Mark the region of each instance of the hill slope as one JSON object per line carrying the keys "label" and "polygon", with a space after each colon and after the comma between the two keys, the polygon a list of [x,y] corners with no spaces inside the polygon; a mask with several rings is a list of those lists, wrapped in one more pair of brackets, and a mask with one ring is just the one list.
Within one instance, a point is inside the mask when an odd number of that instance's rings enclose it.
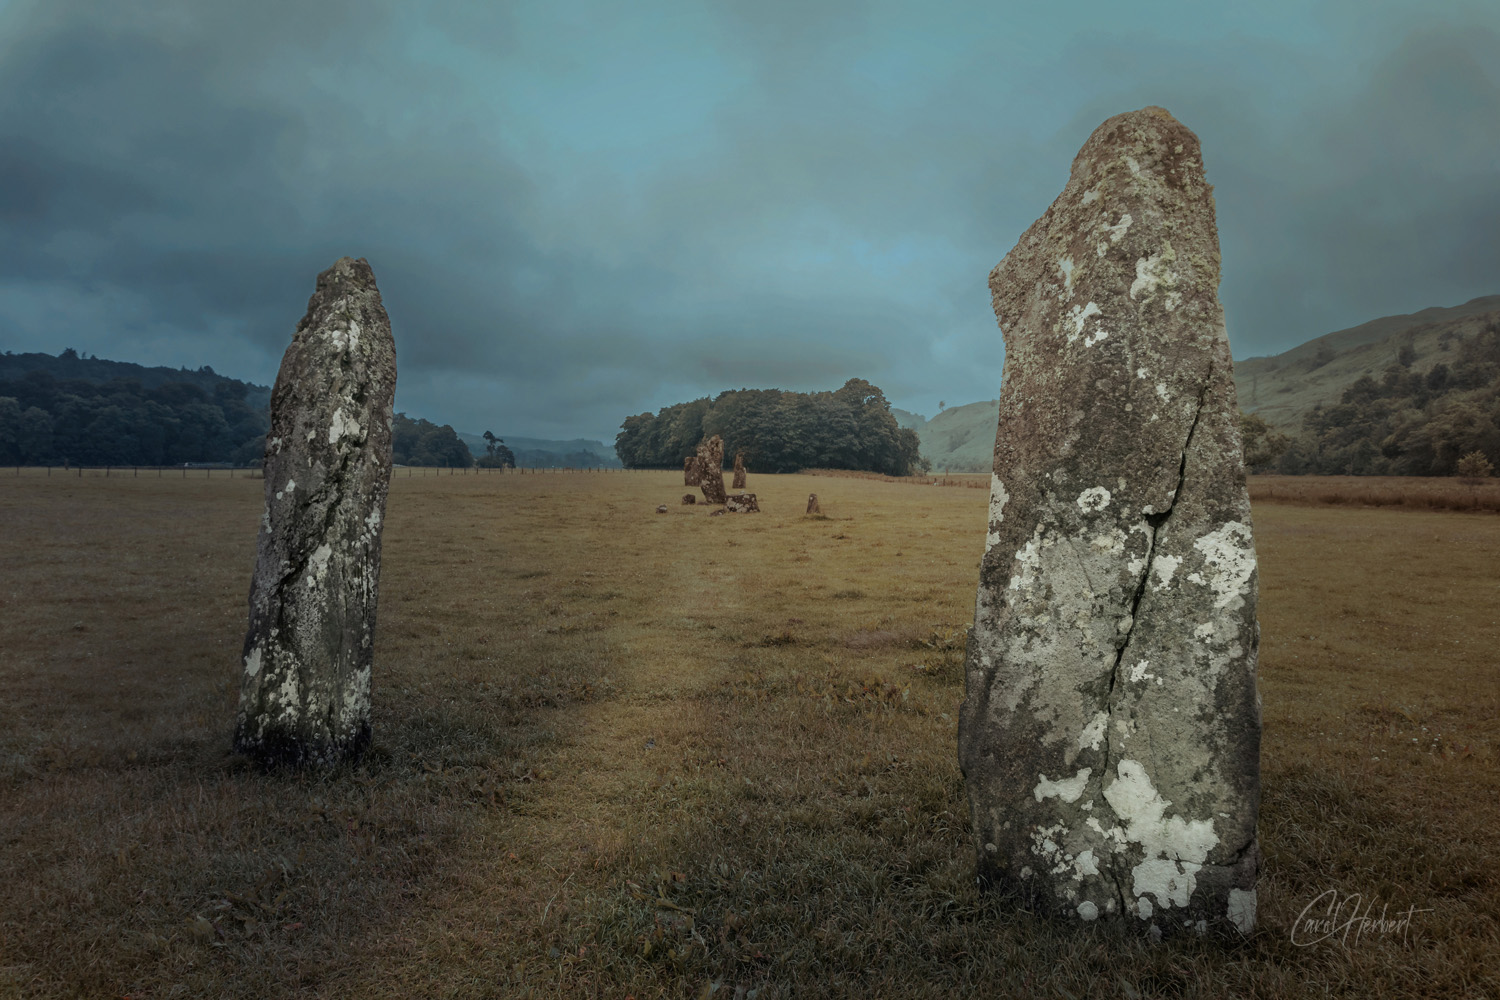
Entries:
{"label": "hill slope", "polygon": [[1409,370],[1426,376],[1438,363],[1454,364],[1453,345],[1461,338],[1470,338],[1500,316],[1500,295],[1479,297],[1456,307],[1430,307],[1412,314],[1379,318],[1352,328],[1329,333],[1275,356],[1248,358],[1234,363],[1239,405],[1246,413],[1257,413],[1272,426],[1293,434],[1301,432],[1305,415],[1317,405],[1327,407],[1339,403],[1345,391],[1364,375],[1379,380],[1389,365],[1398,363],[1403,346],[1410,347]]}

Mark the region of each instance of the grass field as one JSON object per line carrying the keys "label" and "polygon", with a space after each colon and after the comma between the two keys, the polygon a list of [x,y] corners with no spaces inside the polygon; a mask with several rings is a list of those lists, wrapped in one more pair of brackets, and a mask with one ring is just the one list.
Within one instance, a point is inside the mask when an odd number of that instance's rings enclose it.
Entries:
{"label": "grass field", "polygon": [[[363,763],[325,775],[256,773],[228,753],[263,482],[249,479],[0,478],[0,997],[968,997],[1492,997],[1500,995],[1500,571],[1500,519],[1491,514],[1257,502],[1264,721],[1260,927],[1237,947],[1189,939],[1155,946],[1100,926],[1052,926],[976,892],[955,740],[963,629],[971,617],[986,514],[985,491],[900,485],[856,478],[751,476],[763,513],[713,518],[680,503],[681,473],[395,478],[389,500],[375,670],[374,750]],[[1415,912],[1401,933],[1353,927],[1321,941],[1292,940],[1300,914],[1330,891],[1379,917]],[[825,517],[803,517],[807,493],[818,492]]]}

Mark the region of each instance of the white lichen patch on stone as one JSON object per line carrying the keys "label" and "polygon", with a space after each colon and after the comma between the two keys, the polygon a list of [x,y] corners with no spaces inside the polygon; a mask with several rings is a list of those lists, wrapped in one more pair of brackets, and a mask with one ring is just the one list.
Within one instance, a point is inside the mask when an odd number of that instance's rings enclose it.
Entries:
{"label": "white lichen patch on stone", "polygon": [[1150,664],[1148,660],[1140,660],[1132,667],[1129,679],[1132,682],[1154,679],[1156,676],[1148,672]]}
{"label": "white lichen patch on stone", "polygon": [[1104,739],[1108,721],[1108,712],[1100,711],[1095,714],[1093,718],[1080,734],[1078,741],[1079,748],[1097,750]]}
{"label": "white lichen patch on stone", "polygon": [[326,572],[328,564],[332,554],[331,546],[327,543],[323,543],[309,557],[305,574],[305,578],[309,587],[320,585]]}
{"label": "white lichen patch on stone", "polygon": [[1204,623],[1195,627],[1193,633],[1195,638],[1202,640],[1207,640],[1213,637],[1215,629],[1213,623]]}
{"label": "white lichen patch on stone", "polygon": [[1256,921],[1257,895],[1254,889],[1248,891],[1234,888],[1229,891],[1226,916],[1242,934],[1248,935],[1253,931]]}
{"label": "white lichen patch on stone", "polygon": [[992,485],[989,503],[989,522],[985,548],[986,554],[999,540],[998,526],[1003,520],[1003,509],[1010,498],[1000,478],[992,473]]}
{"label": "white lichen patch on stone", "polygon": [[1085,512],[1097,512],[1107,508],[1111,499],[1111,492],[1103,486],[1097,486],[1086,489],[1080,493],[1076,500],[1078,507]]}
{"label": "white lichen patch on stone", "polygon": [[1081,880],[1084,876],[1095,875],[1099,873],[1096,861],[1094,857],[1092,847],[1079,853],[1073,860],[1073,864],[1075,871],[1074,880]]}
{"label": "white lichen patch on stone", "polygon": [[1155,391],[1158,397],[1164,402],[1171,402],[1171,397],[1166,385],[1164,382],[1157,382],[1155,386]]}
{"label": "white lichen patch on stone", "polygon": [[1125,212],[1121,217],[1120,221],[1114,225],[1105,225],[1101,227],[1109,234],[1109,240],[1111,244],[1118,243],[1129,228],[1133,221],[1132,216]]}
{"label": "white lichen patch on stone", "polygon": [[1090,548],[1098,552],[1116,556],[1123,555],[1125,550],[1126,534],[1118,528],[1113,528],[1107,533],[1097,535],[1089,541]]}
{"label": "white lichen patch on stone", "polygon": [[262,649],[257,645],[244,660],[244,665],[247,676],[253,678],[257,676],[261,668],[262,658]]}
{"label": "white lichen patch on stone", "polygon": [[1104,797],[1125,824],[1125,840],[1140,844],[1144,851],[1144,860],[1134,868],[1132,893],[1136,896],[1150,894],[1160,906],[1187,906],[1196,884],[1195,874],[1205,862],[1208,852],[1219,842],[1211,820],[1188,820],[1178,816],[1167,818],[1165,813],[1171,802],[1162,798],[1139,761],[1126,759],[1117,764],[1117,779],[1104,790]]}
{"label": "white lichen patch on stone", "polygon": [[1077,912],[1080,918],[1085,921],[1092,921],[1097,919],[1098,915],[1098,910],[1096,904],[1091,901],[1085,900],[1077,906]]}
{"label": "white lichen patch on stone", "polygon": [[1170,243],[1165,243],[1161,252],[1148,257],[1138,258],[1136,264],[1136,276],[1129,290],[1129,296],[1133,301],[1144,297],[1143,304],[1152,300],[1160,288],[1165,291],[1164,306],[1169,312],[1180,302],[1180,296],[1175,290],[1179,278],[1173,264],[1177,256]]}
{"label": "white lichen patch on stone", "polygon": [[1039,776],[1040,780],[1033,791],[1036,801],[1040,802],[1049,797],[1058,797],[1061,801],[1069,803],[1075,802],[1080,797],[1093,768],[1084,768],[1071,778],[1052,781],[1043,774]]}
{"label": "white lichen patch on stone", "polygon": [[[1110,335],[1109,332],[1101,327],[1096,327],[1095,331],[1084,339],[1085,347],[1091,347],[1105,339]],[[1129,409],[1129,403],[1126,408]]]}
{"label": "white lichen patch on stone", "polygon": [[336,444],[343,438],[359,439],[361,429],[357,419],[345,415],[342,408],[336,408],[330,423],[328,444]]}
{"label": "white lichen patch on stone", "polygon": [[1085,205],[1089,204],[1099,199],[1100,195],[1099,189],[1097,187],[1084,193],[1081,199],[1081,203]]}
{"label": "white lichen patch on stone", "polygon": [[1136,911],[1138,916],[1142,919],[1149,919],[1155,912],[1150,900],[1144,897],[1140,897],[1137,901]]}
{"label": "white lichen patch on stone", "polygon": [[1153,589],[1158,592],[1166,589],[1170,584],[1172,578],[1181,561],[1181,557],[1167,554],[1155,556],[1152,562],[1152,571],[1158,581],[1153,585]]}
{"label": "white lichen patch on stone", "polygon": [[1020,572],[1012,576],[1007,587],[1012,590],[1020,589],[1029,590],[1035,585],[1040,567],[1040,552],[1043,546],[1050,544],[1052,540],[1044,537],[1044,527],[1038,524],[1031,539],[1016,553],[1015,562],[1019,564]]}
{"label": "white lichen patch on stone", "polygon": [[1074,262],[1071,257],[1065,257],[1058,261],[1058,267],[1062,274],[1064,279],[1064,295],[1070,295],[1072,290],[1074,280],[1073,273],[1075,266]]}
{"label": "white lichen patch on stone", "polygon": [[1095,302],[1089,301],[1086,305],[1082,306],[1075,305],[1070,308],[1067,318],[1073,324],[1074,328],[1072,332],[1068,333],[1067,338],[1070,343],[1075,341],[1082,335],[1083,329],[1088,319],[1092,316],[1101,314],[1101,309]]}
{"label": "white lichen patch on stone", "polygon": [[[1232,611],[1241,608],[1249,591],[1249,580],[1256,567],[1250,527],[1237,521],[1229,521],[1210,533],[1194,541],[1194,548],[1203,554],[1208,578],[1205,583],[1216,592],[1215,607]],[[1195,582],[1204,583],[1204,578],[1194,573]]]}

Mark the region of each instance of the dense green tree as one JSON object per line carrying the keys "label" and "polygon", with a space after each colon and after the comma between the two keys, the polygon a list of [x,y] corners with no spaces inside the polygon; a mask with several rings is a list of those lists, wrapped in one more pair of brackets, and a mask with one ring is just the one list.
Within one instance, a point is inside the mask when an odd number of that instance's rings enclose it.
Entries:
{"label": "dense green tree", "polygon": [[393,460],[395,464],[406,465],[460,468],[473,466],[473,456],[451,426],[434,424],[424,419],[412,419],[401,413],[396,413],[393,424]]}
{"label": "dense green tree", "polygon": [[682,403],[626,418],[616,439],[616,453],[627,467],[681,468],[683,457],[694,452],[702,437],[716,434],[723,438],[726,466],[736,453],[743,452],[748,468],[765,472],[790,472],[809,467],[860,469],[905,476],[929,467],[919,453],[919,439],[914,431],[899,428],[880,389],[861,379],[852,379],[832,392],[799,393],[773,389],[744,389],[727,391],[713,398]]}

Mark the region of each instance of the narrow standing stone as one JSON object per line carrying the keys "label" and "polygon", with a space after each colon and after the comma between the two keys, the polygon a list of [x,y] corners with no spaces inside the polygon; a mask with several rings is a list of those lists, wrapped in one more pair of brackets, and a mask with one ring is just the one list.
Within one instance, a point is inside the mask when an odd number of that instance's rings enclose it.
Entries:
{"label": "narrow standing stone", "polygon": [[727,496],[723,478],[723,447],[721,438],[716,434],[699,443],[697,458],[697,463],[701,477],[700,487],[704,495],[706,504],[725,504]]}
{"label": "narrow standing stone", "polygon": [[746,471],[743,458],[743,452],[737,452],[734,461],[733,471],[732,488],[736,490],[744,490],[746,487]]}
{"label": "narrow standing stone", "polygon": [[684,458],[684,485],[691,487],[701,486],[702,478],[702,472],[697,455],[689,455]]}
{"label": "narrow standing stone", "polygon": [[391,468],[392,405],[396,378],[395,350],[389,322],[367,261],[345,257],[318,276],[316,290],[284,356],[271,398],[271,422],[264,459],[265,505],[251,590],[234,748],[267,764],[323,765],[358,757],[369,744],[371,672],[381,549],[381,532]]}
{"label": "narrow standing stone", "polygon": [[1229,346],[1217,293],[1220,261],[1213,203],[1196,136],[1163,109],[1150,107],[1106,120],[1081,148],[1064,191],[989,276],[992,299],[1006,345],[985,552],[967,661],[958,740],[982,882],[1017,892],[1042,911],[1077,920],[1124,919],[1151,934],[1232,927],[1247,934],[1255,924],[1260,717],[1256,688],[1257,578]]}
{"label": "narrow standing stone", "polygon": [[820,513],[821,511],[817,495],[811,492],[808,499],[805,513],[810,515]]}

